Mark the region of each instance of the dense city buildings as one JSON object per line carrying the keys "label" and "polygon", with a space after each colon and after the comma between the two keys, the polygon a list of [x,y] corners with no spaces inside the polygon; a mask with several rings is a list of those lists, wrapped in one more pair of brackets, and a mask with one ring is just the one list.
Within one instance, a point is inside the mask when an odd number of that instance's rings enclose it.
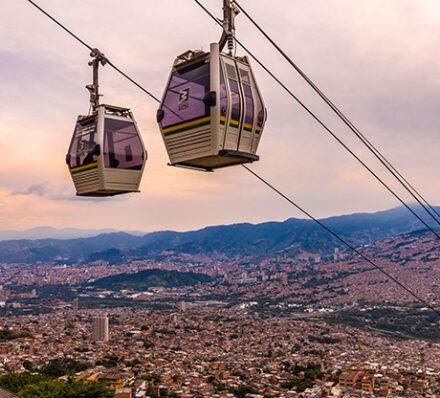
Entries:
{"label": "dense city buildings", "polygon": [[[0,327],[26,331],[32,336],[1,343],[0,373],[25,371],[23,364],[27,361],[37,368],[43,367],[55,358],[68,358],[87,365],[85,369],[74,376],[86,380],[102,379],[122,394],[128,388],[138,397],[147,397],[152,390],[176,394],[182,397],[233,397],[236,391],[247,389],[258,396],[288,397],[363,396],[436,396],[440,391],[437,380],[440,375],[440,344],[414,340],[398,340],[379,336],[355,328],[316,322],[304,315],[287,318],[274,316],[262,318],[256,313],[239,305],[233,308],[212,305],[192,308],[180,313],[170,310],[137,310],[125,308],[114,308],[105,315],[96,316],[96,310],[80,310],[77,316],[68,311],[59,311],[46,314],[14,316],[1,321]],[[97,325],[107,325],[106,320],[110,322],[109,342],[96,344]]]}
{"label": "dense city buildings", "polygon": [[[304,252],[293,255],[285,253],[248,259],[234,259],[181,255],[169,251],[157,259],[129,260],[117,267],[107,260],[76,264],[1,264],[0,283],[0,374],[29,371],[37,373],[55,369],[61,380],[103,381],[118,397],[142,398],[159,396],[186,397],[315,397],[440,397],[440,344],[439,319],[426,307],[421,306],[377,271],[351,254],[341,250],[335,250],[329,257]],[[380,259],[383,267],[433,305],[437,303],[440,286],[439,248],[431,238],[415,240],[410,236],[401,236],[361,248],[363,252]]]}

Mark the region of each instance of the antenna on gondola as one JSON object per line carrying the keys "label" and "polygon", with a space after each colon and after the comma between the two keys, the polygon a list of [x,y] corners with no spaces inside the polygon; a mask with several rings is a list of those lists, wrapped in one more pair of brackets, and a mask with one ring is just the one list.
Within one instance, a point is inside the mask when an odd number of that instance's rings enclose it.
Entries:
{"label": "antenna on gondola", "polygon": [[240,11],[231,0],[224,0],[224,4],[223,9],[224,15],[222,23],[223,27],[223,30],[221,38],[219,42],[220,51],[222,51],[227,43],[228,45],[229,55],[231,55],[234,47],[235,25],[235,18]]}
{"label": "antenna on gondola", "polygon": [[86,85],[87,90],[89,90],[90,96],[90,103],[92,108],[95,113],[96,107],[99,106],[99,97],[103,95],[99,95],[99,75],[98,77],[99,63],[103,66],[109,61],[102,52],[95,48],[89,55],[94,58],[90,62],[89,60],[88,65],[93,67],[93,84]]}

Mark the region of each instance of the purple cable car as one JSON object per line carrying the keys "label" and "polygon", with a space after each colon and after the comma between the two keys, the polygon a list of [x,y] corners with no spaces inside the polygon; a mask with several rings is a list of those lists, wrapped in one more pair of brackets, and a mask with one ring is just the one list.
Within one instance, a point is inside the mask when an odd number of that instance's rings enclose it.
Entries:
{"label": "purple cable car", "polygon": [[90,196],[95,197],[112,196],[132,192],[139,192],[139,187],[147,158],[147,154],[135,120],[129,109],[99,103],[98,82],[98,67],[100,62],[103,66],[107,61],[103,54],[96,49],[91,54],[95,59],[88,64],[93,66],[94,83],[85,87],[90,91],[90,100],[93,111],[91,115],[85,116],[78,116],[76,125],[66,158],[66,162],[72,177],[78,196]]}
{"label": "purple cable car", "polygon": [[213,43],[209,53],[189,51],[179,56],[175,61],[157,114],[157,118],[169,157],[171,165],[207,170],[260,160],[256,154],[266,119],[266,109],[247,57],[237,57],[220,53],[219,44]]}

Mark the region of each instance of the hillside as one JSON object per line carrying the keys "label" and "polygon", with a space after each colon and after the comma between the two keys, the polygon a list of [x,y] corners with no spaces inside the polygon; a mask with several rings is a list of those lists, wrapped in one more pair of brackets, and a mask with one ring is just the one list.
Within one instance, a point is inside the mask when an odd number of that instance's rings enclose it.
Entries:
{"label": "hillside", "polygon": [[[153,258],[166,250],[181,254],[201,254],[209,256],[245,257],[287,251],[292,255],[299,251],[304,251],[322,254],[329,254],[341,244],[310,220],[291,218],[283,222],[268,222],[254,225],[249,223],[209,227],[196,231],[185,232],[163,231],[137,236],[122,232],[102,234],[96,237],[61,240],[53,239],[0,241],[0,261],[8,263],[34,263],[38,261],[65,263],[90,262],[97,260],[105,260],[116,265],[130,258]],[[390,210],[373,213],[365,213],[326,218],[319,221],[333,229],[355,245],[362,245],[422,229],[423,225],[401,206]]]}
{"label": "hillside", "polygon": [[119,274],[99,279],[89,284],[91,286],[104,289],[117,291],[127,289],[127,290],[144,291],[152,287],[166,287],[166,288],[197,285],[199,283],[205,283],[211,281],[211,277],[207,275],[188,272],[168,271],[156,269],[149,269],[133,274]]}

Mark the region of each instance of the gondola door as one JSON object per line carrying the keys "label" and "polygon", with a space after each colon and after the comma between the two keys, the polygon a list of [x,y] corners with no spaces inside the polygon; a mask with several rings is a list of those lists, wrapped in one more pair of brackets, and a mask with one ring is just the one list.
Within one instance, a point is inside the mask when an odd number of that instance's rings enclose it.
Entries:
{"label": "gondola door", "polygon": [[241,62],[236,61],[237,68],[243,101],[243,118],[241,126],[239,141],[237,150],[248,153],[252,152],[252,143],[254,138],[255,126],[254,120],[256,111],[255,107],[254,92],[253,92],[251,72],[249,66]]}
{"label": "gondola door", "polygon": [[76,125],[75,130],[66,159],[73,181],[77,191],[77,195],[83,195],[99,189],[101,184],[102,179],[98,170],[98,166],[100,159],[100,151],[98,131],[98,122],[97,114],[89,117],[79,117]]}
{"label": "gondola door", "polygon": [[[243,110],[244,106],[241,86],[235,63],[233,59],[223,55],[223,65],[228,88],[229,106],[230,111],[227,119],[224,117],[225,129],[224,149],[237,151],[239,147],[243,117]],[[220,122],[223,121],[221,116]]]}

